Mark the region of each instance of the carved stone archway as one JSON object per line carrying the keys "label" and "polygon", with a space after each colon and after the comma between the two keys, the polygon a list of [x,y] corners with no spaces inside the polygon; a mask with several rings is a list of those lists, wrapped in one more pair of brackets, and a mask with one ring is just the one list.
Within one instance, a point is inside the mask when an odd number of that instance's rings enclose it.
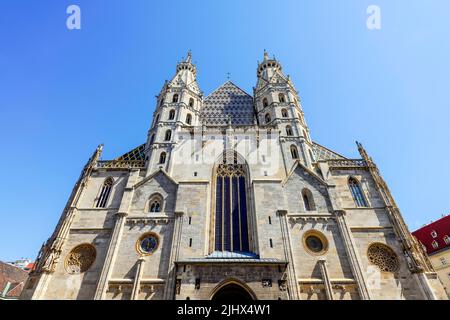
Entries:
{"label": "carved stone archway", "polygon": [[213,291],[211,295],[211,301],[237,301],[245,303],[251,301],[256,300],[256,296],[248,286],[241,282],[236,280],[228,280],[218,285]]}

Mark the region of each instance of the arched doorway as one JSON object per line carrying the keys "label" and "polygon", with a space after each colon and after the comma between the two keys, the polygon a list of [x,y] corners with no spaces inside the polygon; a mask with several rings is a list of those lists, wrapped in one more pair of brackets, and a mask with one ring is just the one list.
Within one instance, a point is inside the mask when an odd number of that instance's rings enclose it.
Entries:
{"label": "arched doorway", "polygon": [[211,299],[213,301],[232,301],[247,302],[255,300],[253,296],[247,289],[242,286],[238,284],[233,282],[225,285],[219,288],[213,295]]}

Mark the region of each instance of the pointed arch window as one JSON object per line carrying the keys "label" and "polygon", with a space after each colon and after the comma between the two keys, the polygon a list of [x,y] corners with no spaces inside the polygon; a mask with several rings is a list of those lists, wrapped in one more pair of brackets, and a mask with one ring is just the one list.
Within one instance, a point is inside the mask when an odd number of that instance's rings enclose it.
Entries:
{"label": "pointed arch window", "polygon": [[189,107],[194,107],[194,100],[195,99],[191,98],[189,100]]}
{"label": "pointed arch window", "polygon": [[170,141],[171,139],[171,130],[167,130],[165,134],[165,141]]}
{"label": "pointed arch window", "polygon": [[158,113],[155,119],[155,124],[159,121],[160,117],[160,113],[159,115]]}
{"label": "pointed arch window", "polygon": [[160,102],[160,107],[162,107],[164,103],[164,98],[162,98]]}
{"label": "pointed arch window", "polygon": [[362,191],[360,183],[354,177],[350,177],[348,181],[349,187],[357,207],[368,207],[367,202]]}
{"label": "pointed arch window", "polygon": [[107,204],[108,199],[111,192],[112,187],[114,183],[114,181],[112,177],[108,177],[104,182],[101,188],[100,193],[97,199],[96,206],[96,208],[105,208]]}
{"label": "pointed arch window", "polygon": [[150,144],[153,144],[155,139],[155,134],[152,134],[151,138],[150,139]]}
{"label": "pointed arch window", "polygon": [[269,99],[265,98],[263,100],[263,106],[264,108],[268,107],[269,103],[268,104],[268,100]]}
{"label": "pointed arch window", "polygon": [[175,118],[175,111],[173,108],[171,111],[170,109],[169,116],[169,120],[174,120]]}
{"label": "pointed arch window", "polygon": [[287,110],[283,108],[281,111],[282,115],[282,117],[286,117],[284,118],[288,117],[288,111]]}
{"label": "pointed arch window", "polygon": [[269,113],[268,112],[265,116],[265,120],[266,124],[270,123],[271,121],[271,117]]}
{"label": "pointed arch window", "polygon": [[312,211],[316,210],[313,196],[311,191],[310,190],[305,188],[305,189],[302,190],[302,197],[304,205],[306,211]]}
{"label": "pointed arch window", "polygon": [[172,100],[173,103],[177,103],[179,99],[179,95],[178,94],[174,94]]}
{"label": "pointed arch window", "polygon": [[159,163],[160,164],[164,164],[166,161],[166,154],[167,153],[163,152],[160,154]]}
{"label": "pointed arch window", "polygon": [[299,159],[299,157],[298,150],[296,146],[292,145],[290,148],[292,159]]}
{"label": "pointed arch window", "polygon": [[149,198],[148,209],[150,213],[158,213],[162,211],[163,201],[163,199],[161,195],[159,194],[154,194]]}
{"label": "pointed arch window", "polygon": [[214,245],[215,251],[250,252],[248,227],[247,204],[247,193],[246,172],[245,165],[237,163],[237,158],[235,153],[234,161],[226,162],[226,158],[224,154],[224,161],[217,168],[216,174],[215,207],[215,213],[214,217],[215,221],[215,234]]}
{"label": "pointed arch window", "polygon": [[186,123],[189,125],[191,125],[192,119],[192,115],[190,114],[189,113],[186,117]]}
{"label": "pointed arch window", "polygon": [[287,127],[286,125],[286,132],[287,136],[293,136],[293,134],[292,127],[288,125]]}
{"label": "pointed arch window", "polygon": [[279,93],[278,98],[279,96],[279,102],[281,103],[285,103],[285,97],[283,93]]}

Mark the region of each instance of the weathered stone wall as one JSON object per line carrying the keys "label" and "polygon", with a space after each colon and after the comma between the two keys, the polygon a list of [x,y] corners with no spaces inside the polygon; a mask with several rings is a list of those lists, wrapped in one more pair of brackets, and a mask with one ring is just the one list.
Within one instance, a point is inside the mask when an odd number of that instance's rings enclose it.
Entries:
{"label": "weathered stone wall", "polygon": [[[287,299],[287,290],[279,288],[278,281],[283,278],[284,268],[279,269],[275,266],[245,266],[233,264],[225,265],[211,265],[207,266],[195,265],[187,265],[185,271],[183,267],[178,268],[177,279],[181,280],[181,285],[179,293],[174,297],[178,300],[185,300],[188,298],[192,300],[209,300],[220,286],[231,281],[244,286],[259,300],[266,299],[268,300]],[[271,280],[271,284],[263,285],[262,280]],[[200,279],[200,288],[196,289],[196,279]]]}

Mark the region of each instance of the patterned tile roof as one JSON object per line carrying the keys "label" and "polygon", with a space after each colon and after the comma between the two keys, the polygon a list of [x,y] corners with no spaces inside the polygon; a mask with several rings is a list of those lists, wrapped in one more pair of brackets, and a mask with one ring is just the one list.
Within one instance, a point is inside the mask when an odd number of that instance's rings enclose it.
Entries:
{"label": "patterned tile roof", "polygon": [[337,153],[333,151],[314,142],[313,145],[313,150],[317,160],[319,161],[322,160],[327,160],[342,159],[346,159],[346,158]]}
{"label": "patterned tile roof", "polygon": [[145,152],[144,154],[145,148],[145,144],[143,144],[125,154],[114,160],[123,161],[134,161],[138,160],[142,161],[145,160]]}
{"label": "patterned tile roof", "polygon": [[213,92],[205,99],[201,113],[201,121],[204,121],[206,125],[226,125],[228,122],[228,117],[230,117],[232,125],[253,125],[255,121],[255,116],[252,97],[230,81],[228,81]]}

